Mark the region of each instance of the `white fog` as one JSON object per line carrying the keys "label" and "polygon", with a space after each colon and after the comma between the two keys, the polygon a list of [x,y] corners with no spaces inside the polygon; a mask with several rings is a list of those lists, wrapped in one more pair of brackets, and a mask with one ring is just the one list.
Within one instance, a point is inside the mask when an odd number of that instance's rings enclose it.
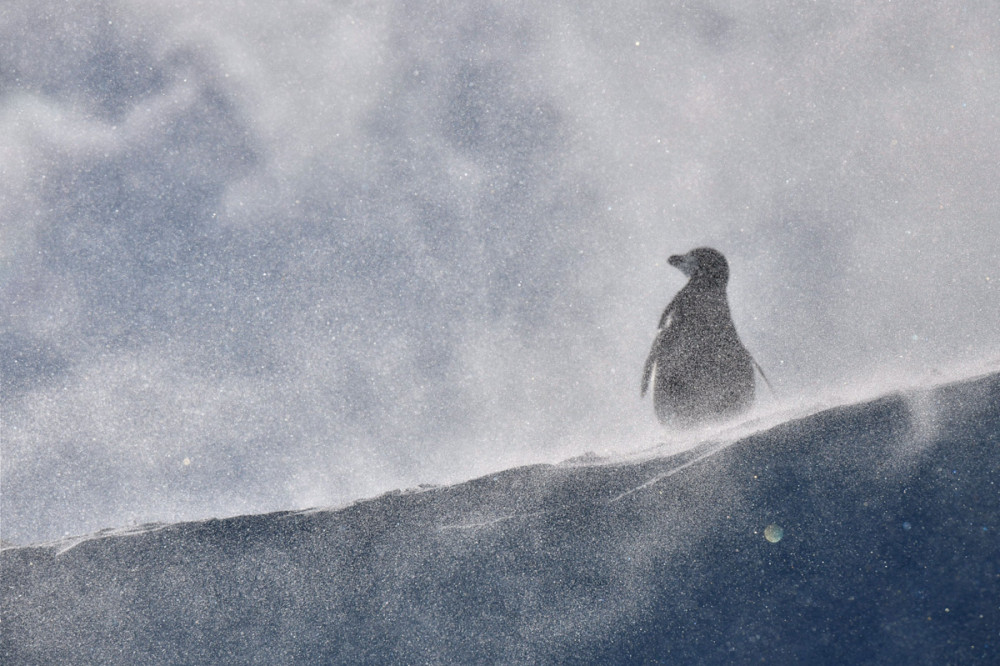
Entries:
{"label": "white fog", "polygon": [[760,392],[754,419],[875,394],[885,388],[997,367],[1000,332],[1000,6],[992,2],[467,2],[67,2],[10,0],[0,10],[0,346],[3,541],[20,545],[113,527],[342,504],[397,488],[456,482],[522,464],[634,451],[673,441],[638,394],[642,365],[662,309],[685,280],[665,259],[706,244],[726,253],[732,273],[728,294],[739,333],[776,388]]}

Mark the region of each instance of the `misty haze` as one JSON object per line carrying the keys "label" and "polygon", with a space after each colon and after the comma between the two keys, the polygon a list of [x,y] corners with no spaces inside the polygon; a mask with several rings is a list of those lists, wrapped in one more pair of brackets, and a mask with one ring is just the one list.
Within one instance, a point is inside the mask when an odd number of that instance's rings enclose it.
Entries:
{"label": "misty haze", "polygon": [[743,421],[745,430],[893,389],[996,368],[1000,333],[1000,6],[990,2],[400,3],[99,2],[82,4],[10,1],[0,11],[0,378],[2,382],[2,537],[5,544],[29,544],[114,527],[343,504],[398,488],[451,483],[524,464],[691,445],[698,439],[664,431],[639,393],[639,376],[662,309],[685,281],[666,258],[705,245],[724,251],[731,267],[729,297],[740,338],[774,383]]}
{"label": "misty haze", "polygon": [[[989,1],[470,2],[7,0],[0,9],[0,662],[12,664],[263,663],[676,663],[887,664],[996,663],[1000,637],[1000,3]],[[698,309],[720,332],[712,359],[740,383],[706,382],[702,402],[676,398],[667,368],[680,310],[663,310],[699,270],[712,277],[686,292],[716,299],[728,269],[728,308]]]}

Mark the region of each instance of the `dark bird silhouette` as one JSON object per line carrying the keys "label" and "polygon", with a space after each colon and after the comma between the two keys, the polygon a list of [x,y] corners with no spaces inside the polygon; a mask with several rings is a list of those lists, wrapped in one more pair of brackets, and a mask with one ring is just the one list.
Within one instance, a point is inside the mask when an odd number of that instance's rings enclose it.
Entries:
{"label": "dark bird silhouette", "polygon": [[661,423],[682,428],[735,416],[750,407],[754,399],[755,383],[754,370],[755,362],[740,340],[732,320],[726,294],[729,271],[728,263],[721,253],[711,248],[697,248],[684,255],[670,256],[669,263],[683,272],[690,279],[664,311],[659,323],[658,332],[645,363],[640,394],[645,395],[652,379],[655,414]]}

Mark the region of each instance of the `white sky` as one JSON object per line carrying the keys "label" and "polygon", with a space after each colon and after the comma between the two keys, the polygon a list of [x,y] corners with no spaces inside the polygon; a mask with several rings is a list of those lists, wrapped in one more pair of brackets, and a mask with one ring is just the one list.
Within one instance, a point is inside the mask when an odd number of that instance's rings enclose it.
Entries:
{"label": "white sky", "polygon": [[872,386],[937,376],[955,365],[995,367],[1000,340],[1000,119],[1000,5],[958,2],[723,3],[695,8],[676,3],[403,3],[114,2],[77,11],[61,2],[9,2],[0,13],[0,314],[5,373],[2,422],[3,538],[24,542],[125,524],[338,503],[401,486],[453,481],[523,462],[557,460],[580,452],[641,449],[666,437],[638,395],[639,371],[660,312],[684,280],[665,258],[703,244],[723,250],[732,265],[730,298],[740,333],[779,391],[764,404],[801,405]]}

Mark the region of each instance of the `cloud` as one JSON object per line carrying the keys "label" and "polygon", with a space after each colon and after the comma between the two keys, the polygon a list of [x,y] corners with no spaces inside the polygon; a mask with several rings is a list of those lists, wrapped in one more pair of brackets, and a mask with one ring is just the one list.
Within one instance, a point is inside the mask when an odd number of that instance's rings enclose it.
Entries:
{"label": "cloud", "polygon": [[[442,6],[300,4],[293,10],[228,3],[107,3],[85,12],[37,3],[13,3],[3,37],[0,147],[5,431],[3,474],[5,517],[49,512],[42,527],[6,520],[23,540],[170,513],[174,518],[344,500],[407,484],[453,480],[520,462],[552,459],[594,448],[643,448],[663,438],[637,394],[638,374],[659,313],[683,280],[664,260],[698,245],[719,246],[734,267],[730,295],[739,332],[779,389],[776,400],[794,403],[878,377],[925,374],[957,362],[976,362],[997,347],[996,122],[997,16],[950,3],[910,12],[891,6],[801,6],[778,15],[764,3],[698,9],[647,3],[521,7],[487,2]],[[61,521],[67,484],[55,471],[81,458],[102,463],[72,484],[80,514]],[[183,485],[159,466],[140,463],[166,453],[197,461]]]}

